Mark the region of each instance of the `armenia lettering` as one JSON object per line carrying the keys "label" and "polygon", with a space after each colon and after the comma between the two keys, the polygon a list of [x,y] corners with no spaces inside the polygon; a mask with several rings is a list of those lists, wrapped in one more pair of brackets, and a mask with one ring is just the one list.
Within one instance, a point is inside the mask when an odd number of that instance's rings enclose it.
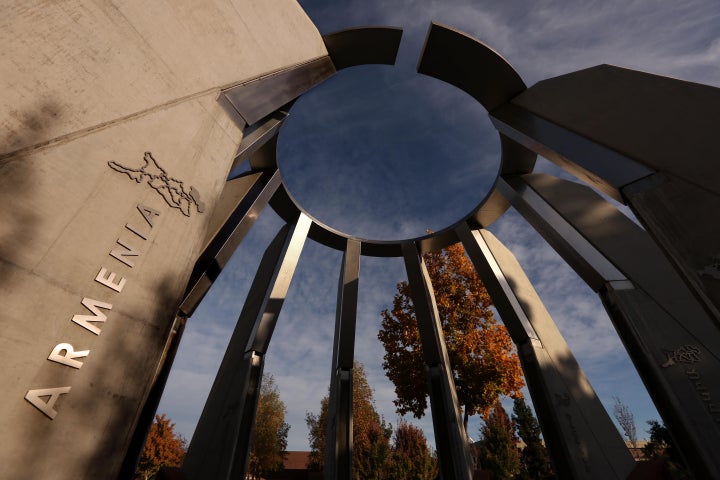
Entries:
{"label": "armenia lettering", "polygon": [[[86,297],[82,297],[81,305],[92,314],[76,314],[72,316],[71,322],[95,335],[100,335],[102,328],[107,320],[107,313],[101,310],[112,310],[113,304]],[[33,389],[28,390],[25,396],[26,400],[52,421],[59,414],[55,407],[56,402],[63,396],[70,392],[71,386]],[[91,354],[90,349],[78,350],[71,344],[67,342],[60,342],[53,347],[46,360],[78,370],[83,366],[85,359]],[[118,238],[109,253],[110,257],[130,268],[134,267],[134,258],[140,255],[140,250],[134,247],[128,239]],[[141,204],[136,208],[150,229],[141,229],[128,223],[124,227],[144,241],[154,226],[154,221],[161,213],[157,211]],[[116,281],[118,273],[111,271],[103,265],[94,280],[117,293],[121,293],[127,282],[127,278],[121,277]],[[118,249],[114,245],[120,245],[123,249]]]}

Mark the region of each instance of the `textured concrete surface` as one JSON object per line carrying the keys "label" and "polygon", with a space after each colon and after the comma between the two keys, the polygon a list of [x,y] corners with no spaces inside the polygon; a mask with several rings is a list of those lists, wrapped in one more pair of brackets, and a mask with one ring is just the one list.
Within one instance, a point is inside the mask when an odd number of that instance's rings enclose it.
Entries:
{"label": "textured concrete surface", "polygon": [[165,2],[62,1],[24,1],[5,2],[0,9],[0,36],[5,54],[0,55],[0,121],[1,155],[121,119],[160,105],[239,83],[257,76],[327,54],[315,28],[294,0],[257,1],[225,0],[214,2],[195,2],[188,0]]}
{"label": "textured concrete surface", "polygon": [[49,479],[114,478],[159,364],[177,306],[198,253],[204,245],[214,209],[242,134],[216,102],[220,88],[324,55],[324,47],[316,29],[294,1],[227,1],[213,3],[180,1],[170,3],[124,2],[17,2],[0,7],[0,34],[4,54],[0,56],[0,202],[0,296],[2,303],[0,343],[7,356],[0,374],[3,382],[3,408],[0,413],[0,477]]}

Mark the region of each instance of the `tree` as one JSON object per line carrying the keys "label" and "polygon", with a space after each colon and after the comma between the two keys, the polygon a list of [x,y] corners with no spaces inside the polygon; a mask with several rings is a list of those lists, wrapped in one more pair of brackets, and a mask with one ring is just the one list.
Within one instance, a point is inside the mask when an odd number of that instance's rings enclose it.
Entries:
{"label": "tree", "polygon": [[388,468],[389,478],[393,480],[431,480],[435,478],[438,472],[437,462],[428,447],[425,435],[421,429],[401,419],[396,429]]}
{"label": "tree", "polygon": [[[443,250],[426,254],[424,258],[433,287],[459,401],[464,410],[464,423],[466,430],[469,416],[475,414],[486,415],[497,401],[499,395],[522,396],[520,389],[524,384],[519,360],[506,328],[496,322],[491,309],[491,299],[460,244],[455,244]],[[397,398],[394,402],[399,414],[411,413],[417,418],[422,417],[427,407],[427,383],[421,349],[420,338],[408,283],[404,281],[398,284],[392,310],[382,310],[382,328],[377,335],[385,349],[383,368],[395,387]]]}
{"label": "tree", "polygon": [[326,396],[321,399],[320,411],[317,415],[311,412],[306,412],[306,423],[309,429],[310,453],[309,455],[308,468],[313,471],[323,471],[324,467],[324,459],[325,455],[327,420],[329,404],[329,397]]}
{"label": "tree", "polygon": [[[392,434],[392,429],[377,412],[374,405],[372,390],[368,383],[363,365],[355,360],[353,370],[353,477],[364,479],[383,479],[390,451],[389,440]],[[309,430],[309,438],[311,449],[310,458],[308,466],[311,470],[322,471],[324,466],[324,459],[326,443],[326,434],[329,399],[326,395],[321,401],[320,412],[316,414],[310,412],[306,413],[306,420]]]}
{"label": "tree", "polygon": [[649,441],[643,448],[643,453],[647,459],[662,458],[667,462],[671,477],[678,479],[689,478],[685,464],[680,453],[676,447],[668,429],[661,423],[655,420],[650,420],[646,423],[651,427],[647,431],[650,435]]}
{"label": "tree", "polygon": [[283,469],[287,445],[287,438],[290,427],[285,421],[286,407],[280,396],[272,375],[266,375],[263,379],[259,397],[254,430],[252,435],[248,472],[254,478],[259,478],[266,473],[275,472]]}
{"label": "tree", "polygon": [[614,408],[614,416],[618,423],[621,427],[625,435],[633,448],[637,448],[637,441],[636,428],[634,418],[634,416],[627,405],[623,404],[618,396],[613,396],[615,401]]}
{"label": "tree", "polygon": [[479,458],[482,469],[491,472],[493,480],[503,480],[515,478],[520,469],[520,458],[518,454],[513,424],[507,415],[501,404],[497,402],[485,420],[485,424],[480,430],[482,437],[480,441]]}
{"label": "tree", "polygon": [[520,457],[520,470],[517,479],[521,480],[542,479],[551,477],[553,473],[551,468],[549,455],[546,448],[543,444],[541,438],[541,431],[538,422],[529,406],[525,402],[523,398],[516,398],[514,402],[512,419],[518,434],[525,444]]}
{"label": "tree", "polygon": [[147,437],[145,443],[136,472],[136,477],[146,480],[153,479],[161,467],[175,467],[181,465],[186,452],[186,440],[174,431],[175,424],[170,421],[164,414],[156,415]]}

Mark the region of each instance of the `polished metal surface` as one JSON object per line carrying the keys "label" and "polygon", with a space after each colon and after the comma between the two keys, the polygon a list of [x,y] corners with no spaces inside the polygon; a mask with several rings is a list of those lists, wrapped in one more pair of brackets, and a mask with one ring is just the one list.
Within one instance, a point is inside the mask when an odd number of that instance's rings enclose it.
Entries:
{"label": "polished metal surface", "polygon": [[459,88],[469,94],[484,106],[486,110],[490,111],[524,91],[527,87],[520,76],[508,62],[494,50],[483,43],[453,28],[433,22],[430,26],[421,58],[418,67],[418,72],[434,77]]}
{"label": "polished metal surface", "polygon": [[267,292],[264,301],[264,308],[257,318],[249,341],[246,347],[247,352],[251,351],[265,354],[287,292],[308,233],[311,222],[310,218],[301,214],[293,226],[292,232],[281,262],[277,265],[272,286]]}
{"label": "polished metal surface", "polygon": [[[588,145],[592,143],[603,146],[654,171],[677,177],[720,195],[720,173],[712,159],[720,157],[720,144],[717,140],[717,126],[720,121],[720,88],[610,65],[598,65],[541,81],[511,100],[512,105],[571,132],[576,140]],[[584,151],[577,148],[569,160],[590,170],[603,167],[596,159],[588,160]],[[552,140],[537,136],[535,140],[541,143]],[[554,146],[569,148],[568,142],[564,141]],[[617,170],[628,168],[620,164]]]}
{"label": "polished metal surface", "polygon": [[498,189],[508,198],[511,203],[525,218],[565,260],[587,284],[597,292],[601,290],[607,281],[624,280],[625,276],[575,229],[565,219],[531,188],[527,185],[522,176],[511,176],[501,178]]}
{"label": "polished metal surface", "polygon": [[[480,231],[471,229],[466,225],[461,225],[455,229],[467,255],[485,286],[493,299],[493,305],[503,314],[511,319],[503,322],[510,333],[515,343],[520,344],[530,341],[541,342],[511,286]],[[491,235],[488,231],[484,233]]]}
{"label": "polished metal surface", "polygon": [[[490,111],[499,103],[508,101],[525,89],[525,85],[515,71],[501,56],[478,40],[439,24],[433,23],[430,28],[418,69],[419,73],[429,75],[463,89]],[[497,181],[490,192],[466,215],[457,222],[439,231],[409,240],[418,244],[422,252],[436,250],[458,242],[453,228],[468,221],[474,228],[487,227],[504,213],[509,206],[508,201],[497,191]],[[536,157],[533,152],[504,135],[500,135],[501,151],[501,165],[499,174],[520,174],[532,172]],[[339,32],[330,35],[347,43],[356,38],[388,43],[384,48],[388,52],[396,48],[396,38],[384,29],[375,30],[362,28]],[[344,250],[347,238],[354,238],[328,226],[313,217],[313,225],[309,234],[310,238],[332,248]],[[406,239],[388,240],[357,239],[361,242],[362,255],[388,257],[402,255],[401,245]],[[283,219],[290,220],[302,212],[310,216],[282,185],[270,204]],[[375,62],[383,59],[374,55],[352,56],[350,47],[343,44],[356,64],[362,59]],[[277,159],[266,155],[264,168],[277,167]],[[475,64],[483,64],[482,70]],[[474,58],[470,62],[466,58]]]}
{"label": "polished metal surface", "polygon": [[404,242],[402,246],[403,257],[408,277],[411,298],[415,311],[422,348],[422,354],[428,377],[428,392],[430,400],[435,439],[442,478],[470,480],[472,476],[472,465],[466,433],[461,420],[458,400],[449,359],[431,282],[424,261],[418,248],[413,242]]}
{"label": "polished metal surface", "polygon": [[192,272],[184,297],[179,308],[187,316],[191,316],[236,249],[245,237],[248,232],[281,183],[279,172],[263,171],[246,194],[241,198],[237,199],[237,204],[230,215],[199,257]]}
{"label": "polished metal surface", "polygon": [[[527,89],[517,72],[494,50],[461,32],[433,22],[430,27],[417,71],[458,87],[484,106],[498,131],[503,159],[494,186],[472,211],[452,225],[423,237],[385,241],[355,238],[322,224],[299,206],[279,179],[269,204],[303,236],[344,252],[332,362],[330,411],[326,478],[349,478],[352,461],[352,367],[359,256],[403,256],[421,333],[436,440],[443,478],[470,478],[470,460],[434,297],[421,254],[461,241],[483,278],[518,347],[526,378],[559,474],[571,478],[625,478],[631,467],[627,452],[579,366],[513,255],[487,231],[470,231],[490,225],[513,204],[591,288],[598,292],[664,419],[699,478],[720,478],[720,466],[712,450],[720,441],[720,359],[717,315],[720,293],[711,282],[720,277],[713,228],[686,212],[701,199],[719,205],[717,168],[701,154],[692,159],[705,174],[688,173],[678,160],[688,151],[714,151],[715,124],[688,113],[687,105],[694,105],[714,119],[720,90],[603,65],[546,81]],[[229,348],[217,379],[190,449],[186,471],[199,478],[244,474],[263,360],[288,285],[274,283],[284,257],[292,271],[300,251],[288,250],[289,232],[280,234],[264,257]],[[227,89],[218,100],[239,126],[250,125],[235,160],[250,157],[251,173],[277,174],[277,134],[295,99],[339,69],[371,63],[394,64],[402,32],[392,27],[351,29],[324,36],[328,56]],[[543,176],[530,175],[538,153],[620,201],[628,201],[663,250],[644,231],[586,191]],[[204,264],[195,270],[189,311],[203,296],[224,246],[203,255]],[[685,124],[675,131],[676,119],[656,110],[667,99]],[[241,405],[229,423],[216,423],[233,398]],[[242,215],[227,222],[227,229],[252,225]],[[692,231],[693,241],[679,240],[674,231]],[[690,103],[662,98],[666,88]],[[693,242],[704,244],[702,256],[692,257]],[[709,145],[693,150],[694,137]],[[95,308],[88,321],[102,321]],[[658,130],[666,133],[660,142],[653,142]],[[212,451],[232,444],[231,453]],[[108,287],[120,285],[107,276]],[[213,457],[200,460],[199,451]],[[696,185],[706,185],[701,196]],[[626,99],[628,90],[638,94]],[[637,105],[636,112],[624,105]]]}
{"label": "polished metal surface", "polygon": [[625,479],[634,467],[634,461],[621,437],[557,327],[513,254],[487,230],[471,230],[466,227],[458,227],[458,234],[469,257],[475,266],[516,346],[532,401],[543,432],[543,437],[551,455],[555,471],[560,478]]}
{"label": "polished metal surface", "polygon": [[284,110],[276,110],[266,117],[244,130],[243,137],[230,169],[231,172],[276,135],[288,115]]}
{"label": "polished metal surface", "polygon": [[360,259],[360,242],[356,240],[348,240],[346,249],[343,256],[339,279],[336,318],[333,347],[327,425],[324,478],[329,479],[343,479],[350,480],[352,476],[352,453],[353,449],[352,418],[353,367]]}
{"label": "polished metal surface", "polygon": [[182,470],[190,480],[244,478],[248,460],[250,442],[262,375],[264,356],[309,229],[310,221],[306,216],[301,216],[291,225],[285,225],[268,247],[263,257],[227,349],[199,422],[189,446]]}
{"label": "polished metal surface", "polygon": [[323,57],[290,68],[223,90],[221,95],[225,97],[243,119],[247,125],[252,125],[296,98],[335,73],[335,68],[330,57]]}
{"label": "polished metal surface", "polygon": [[612,150],[603,145],[591,141],[511,103],[506,103],[490,113],[490,118],[496,128],[507,137],[560,166],[574,175],[601,190],[618,201],[623,202],[621,189],[625,186],[653,174],[654,170],[622,154]]}
{"label": "polished metal surface", "polygon": [[[687,463],[699,478],[720,478],[720,465],[714,451],[720,440],[720,408],[715,408],[715,399],[720,398],[720,330],[715,322],[647,233],[588,187],[542,174],[532,174],[509,179],[505,186],[515,191],[511,201],[570,265],[584,263],[576,270],[599,293],[615,327],[664,421],[670,429]],[[550,219],[548,225],[538,224],[539,217]],[[598,259],[605,259],[614,266],[611,270]],[[685,350],[694,352],[691,358],[683,354]]]}
{"label": "polished metal surface", "polygon": [[393,27],[360,27],[347,29],[322,36],[329,55],[336,69],[339,70],[353,66],[371,64],[386,64],[391,65],[395,63],[402,35],[402,29]]}

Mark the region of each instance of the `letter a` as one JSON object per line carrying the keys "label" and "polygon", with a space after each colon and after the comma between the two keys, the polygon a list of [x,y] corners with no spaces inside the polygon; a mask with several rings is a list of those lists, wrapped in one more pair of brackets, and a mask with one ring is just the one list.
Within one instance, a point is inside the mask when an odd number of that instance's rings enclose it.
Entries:
{"label": "letter a", "polygon": [[[25,399],[52,420],[54,419],[58,412],[53,408],[60,395],[67,394],[71,389],[70,385],[65,387],[60,387],[43,389],[29,390],[26,395]],[[43,401],[40,397],[46,397],[50,397],[47,402]]]}
{"label": "letter a", "polygon": [[137,207],[140,212],[152,229],[154,226],[153,222],[155,218],[160,215],[160,212],[149,207],[142,205],[138,205]]}

